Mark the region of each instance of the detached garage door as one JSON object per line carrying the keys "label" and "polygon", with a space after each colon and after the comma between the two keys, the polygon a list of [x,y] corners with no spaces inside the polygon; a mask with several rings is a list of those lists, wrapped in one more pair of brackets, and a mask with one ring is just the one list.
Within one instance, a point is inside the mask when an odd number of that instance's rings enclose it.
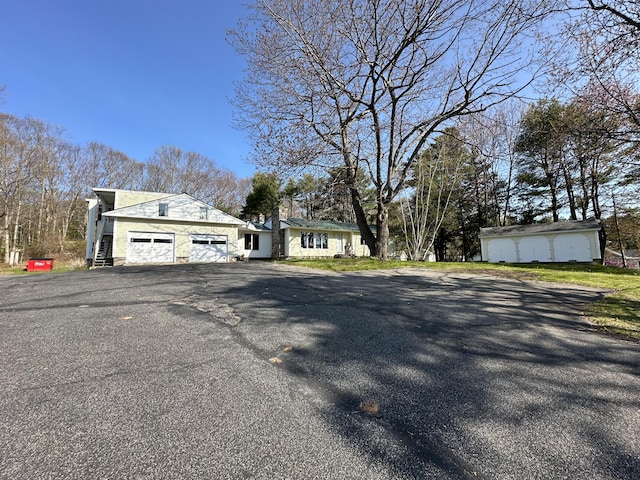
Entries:
{"label": "detached garage door", "polygon": [[562,262],[577,261],[580,262],[590,262],[593,260],[591,252],[591,248],[589,239],[587,235],[578,233],[559,235],[555,237],[553,242],[555,254],[555,262]]}
{"label": "detached garage door", "polygon": [[228,260],[228,239],[226,235],[190,234],[190,247],[189,262],[224,262]]}
{"label": "detached garage door", "polygon": [[516,252],[516,245],[513,239],[509,238],[493,238],[488,240],[487,250],[488,248],[488,262],[505,262],[510,263],[517,262],[518,260]]}
{"label": "detached garage door", "polygon": [[173,263],[175,259],[174,253],[175,235],[172,233],[128,232],[128,239],[126,251],[126,263]]}

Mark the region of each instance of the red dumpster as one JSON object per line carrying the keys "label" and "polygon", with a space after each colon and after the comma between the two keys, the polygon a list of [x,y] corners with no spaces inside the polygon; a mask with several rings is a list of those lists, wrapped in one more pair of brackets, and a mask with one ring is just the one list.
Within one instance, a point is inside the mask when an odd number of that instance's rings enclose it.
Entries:
{"label": "red dumpster", "polygon": [[35,258],[33,259],[29,259],[27,265],[27,271],[49,271],[53,269],[53,258]]}

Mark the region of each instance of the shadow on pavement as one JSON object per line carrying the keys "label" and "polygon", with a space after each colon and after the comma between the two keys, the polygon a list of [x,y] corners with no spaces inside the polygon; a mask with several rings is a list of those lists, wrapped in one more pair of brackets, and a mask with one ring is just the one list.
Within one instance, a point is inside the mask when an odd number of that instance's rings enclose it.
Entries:
{"label": "shadow on pavement", "polygon": [[[485,277],[450,274],[422,274],[409,271],[339,274],[265,268],[247,283],[228,276],[225,288],[211,280],[202,294],[215,292],[227,300],[243,320],[234,330],[266,358],[278,358],[274,366],[284,368],[307,387],[305,396],[327,396],[317,405],[327,424],[376,462],[383,462],[399,475],[422,479],[426,465],[435,466],[453,478],[561,478],[635,478],[640,470],[638,432],[640,428],[638,413],[640,388],[638,344],[595,334],[580,314],[585,305],[602,297],[600,292],[555,285]],[[378,415],[367,415],[361,407],[361,401],[379,405]],[[388,448],[387,438],[395,439],[395,448]]]}

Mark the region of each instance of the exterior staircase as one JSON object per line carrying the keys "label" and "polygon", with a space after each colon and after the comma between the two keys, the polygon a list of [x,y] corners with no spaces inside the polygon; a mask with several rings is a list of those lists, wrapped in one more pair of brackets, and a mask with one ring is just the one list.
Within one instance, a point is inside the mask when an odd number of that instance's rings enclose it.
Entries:
{"label": "exterior staircase", "polygon": [[113,239],[113,235],[103,235],[100,242],[100,245],[94,260],[93,266],[96,267],[113,266],[112,249]]}

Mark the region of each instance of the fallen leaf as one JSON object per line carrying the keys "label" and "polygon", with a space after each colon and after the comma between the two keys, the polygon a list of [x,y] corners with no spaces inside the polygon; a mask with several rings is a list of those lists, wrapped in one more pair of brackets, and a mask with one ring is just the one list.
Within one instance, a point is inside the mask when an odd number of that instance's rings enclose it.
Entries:
{"label": "fallen leaf", "polygon": [[374,416],[378,416],[380,413],[380,405],[378,402],[371,400],[365,400],[360,402],[359,407],[360,410],[368,415]]}

